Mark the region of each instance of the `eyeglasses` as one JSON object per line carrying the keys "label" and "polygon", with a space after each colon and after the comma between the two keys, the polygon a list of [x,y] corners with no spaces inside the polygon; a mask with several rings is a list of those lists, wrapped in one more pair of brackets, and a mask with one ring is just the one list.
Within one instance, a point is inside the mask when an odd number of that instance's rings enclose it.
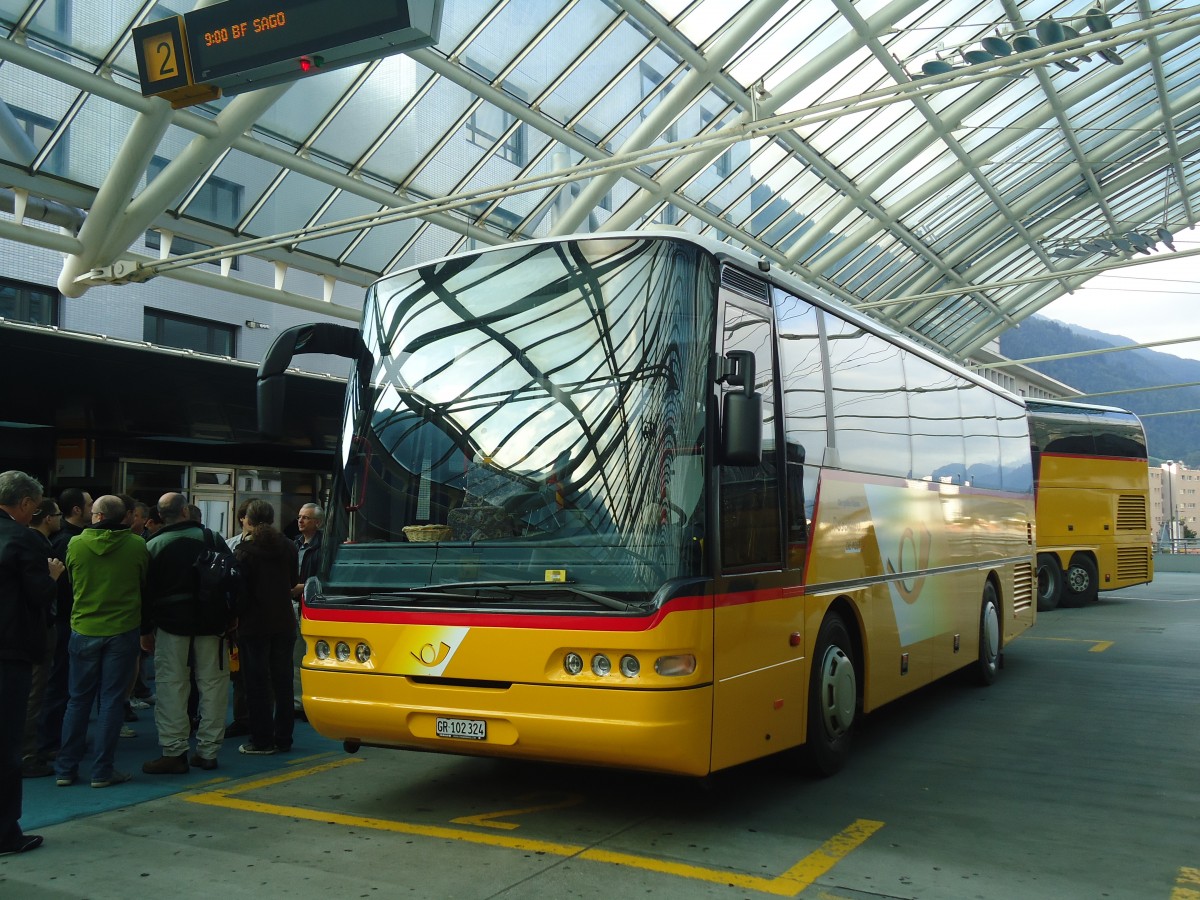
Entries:
{"label": "eyeglasses", "polygon": [[54,512],[46,514],[46,518],[59,517],[63,515],[59,510]]}

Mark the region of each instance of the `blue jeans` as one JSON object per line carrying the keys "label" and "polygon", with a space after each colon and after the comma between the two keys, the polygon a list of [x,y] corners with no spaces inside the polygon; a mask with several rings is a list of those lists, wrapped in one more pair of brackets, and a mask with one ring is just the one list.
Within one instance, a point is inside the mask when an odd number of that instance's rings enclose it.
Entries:
{"label": "blue jeans", "polygon": [[61,748],[55,763],[56,776],[76,778],[80,761],[84,753],[90,710],[99,693],[99,702],[95,739],[95,756],[91,772],[92,781],[105,779],[112,776],[116,746],[124,719],[124,701],[130,685],[139,650],[139,628],[115,636],[93,637],[72,631],[69,645],[70,661],[70,697],[64,717]]}

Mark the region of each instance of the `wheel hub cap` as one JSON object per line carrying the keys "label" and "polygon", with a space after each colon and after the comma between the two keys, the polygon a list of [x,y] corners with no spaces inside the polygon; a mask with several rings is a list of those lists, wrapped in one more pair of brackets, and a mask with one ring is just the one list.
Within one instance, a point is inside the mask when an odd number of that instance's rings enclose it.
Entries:
{"label": "wheel hub cap", "polygon": [[828,732],[835,737],[844,734],[853,723],[857,699],[856,678],[851,660],[839,647],[830,646],[823,657],[821,690],[823,718]]}

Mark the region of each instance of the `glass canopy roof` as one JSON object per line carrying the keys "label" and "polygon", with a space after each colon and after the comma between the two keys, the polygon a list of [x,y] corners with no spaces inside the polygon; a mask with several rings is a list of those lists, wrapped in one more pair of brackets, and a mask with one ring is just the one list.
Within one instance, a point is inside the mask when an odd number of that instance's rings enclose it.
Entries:
{"label": "glass canopy roof", "polygon": [[[669,226],[713,234],[788,269],[959,359],[1100,271],[1165,251],[1171,235],[1198,221],[1190,185],[1200,177],[1200,6],[1160,0],[755,0],[444,0],[437,46],[178,111],[139,93],[130,29],[191,8],[189,1],[0,0],[0,187],[85,211],[72,240],[7,218],[0,236],[64,250],[62,291],[83,291],[82,275],[101,269],[93,281],[141,278],[202,259],[247,254],[321,277],[327,299],[337,284],[364,286],[387,271],[475,246],[550,235]],[[141,258],[134,276],[119,262],[150,229],[181,261]],[[255,295],[297,305],[296,294],[259,288]],[[249,289],[226,267],[229,290]]]}

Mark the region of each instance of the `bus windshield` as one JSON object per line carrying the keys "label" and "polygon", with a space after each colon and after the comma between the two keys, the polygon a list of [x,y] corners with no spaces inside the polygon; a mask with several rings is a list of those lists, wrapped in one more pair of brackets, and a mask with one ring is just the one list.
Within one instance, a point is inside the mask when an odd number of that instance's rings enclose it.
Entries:
{"label": "bus windshield", "polygon": [[514,597],[540,597],[597,610],[626,609],[649,600],[668,580],[703,575],[706,427],[717,276],[717,263],[696,246],[667,239],[598,239],[569,242],[526,244],[420,267],[379,281],[367,299],[362,334],[372,371],[350,381],[341,446],[341,471],[335,481],[320,570],[321,598],[383,603],[507,603]]}

